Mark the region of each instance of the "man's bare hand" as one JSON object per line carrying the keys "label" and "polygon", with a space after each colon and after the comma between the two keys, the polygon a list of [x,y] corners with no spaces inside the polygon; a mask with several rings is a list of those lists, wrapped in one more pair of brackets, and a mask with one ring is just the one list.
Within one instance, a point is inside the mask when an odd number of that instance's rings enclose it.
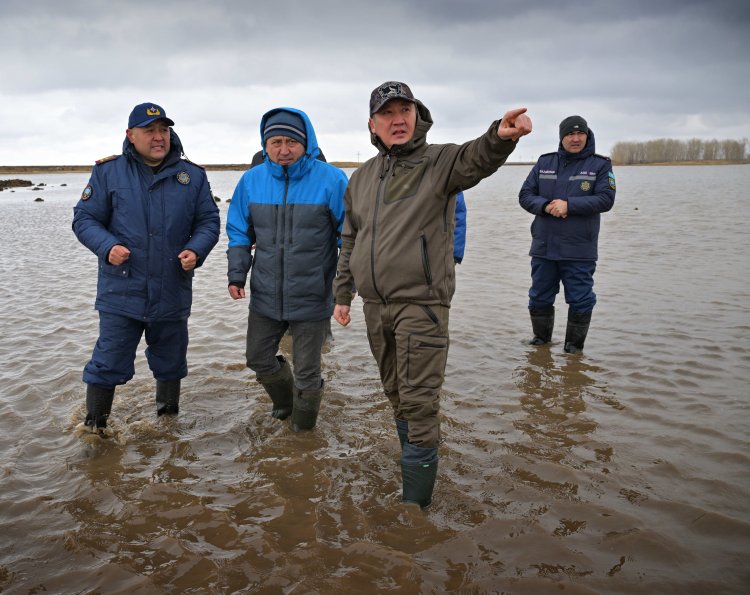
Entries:
{"label": "man's bare hand", "polygon": [[181,252],[178,256],[183,270],[188,271],[192,270],[196,267],[197,261],[197,257],[196,253],[191,250],[187,249]]}
{"label": "man's bare hand", "polygon": [[545,211],[549,214],[556,217],[561,218],[566,218],[568,213],[568,203],[566,200],[558,199],[554,199],[546,206]]}
{"label": "man's bare hand", "polygon": [[346,326],[350,323],[351,319],[350,314],[350,306],[346,305],[341,305],[337,304],[334,308],[333,316],[336,321],[342,326]]}
{"label": "man's bare hand", "polygon": [[236,300],[245,298],[245,289],[234,285],[229,285],[228,288],[229,293],[233,300]]}
{"label": "man's bare hand", "polygon": [[498,137],[504,140],[511,140],[516,141],[522,136],[529,134],[532,130],[532,121],[526,114],[527,108],[519,108],[505,112],[497,131]]}
{"label": "man's bare hand", "polygon": [[111,248],[108,256],[108,260],[110,264],[117,266],[122,264],[129,259],[130,254],[130,250],[124,246],[118,244]]}

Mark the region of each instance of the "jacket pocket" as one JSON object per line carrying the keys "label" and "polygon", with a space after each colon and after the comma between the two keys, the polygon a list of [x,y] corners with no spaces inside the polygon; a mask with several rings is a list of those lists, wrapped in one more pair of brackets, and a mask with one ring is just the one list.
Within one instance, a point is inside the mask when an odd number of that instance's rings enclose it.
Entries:
{"label": "jacket pocket", "polygon": [[436,389],[442,385],[447,359],[449,340],[447,336],[422,335],[411,334],[408,341],[407,376],[408,385],[415,388],[425,388]]}
{"label": "jacket pocket", "polygon": [[388,182],[384,197],[384,203],[388,204],[400,200],[410,198],[416,195],[422,180],[427,170],[428,159],[425,157],[417,161],[413,161],[399,160],[394,167],[394,171]]}
{"label": "jacket pocket", "polygon": [[126,261],[119,265],[114,265],[103,261],[100,266],[101,272],[105,275],[109,277],[122,279],[126,279],[130,277],[130,262]]}

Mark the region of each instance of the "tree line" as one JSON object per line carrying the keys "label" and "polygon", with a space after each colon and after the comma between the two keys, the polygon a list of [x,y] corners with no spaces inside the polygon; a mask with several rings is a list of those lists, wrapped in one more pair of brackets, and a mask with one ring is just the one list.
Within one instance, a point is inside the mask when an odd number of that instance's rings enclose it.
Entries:
{"label": "tree line", "polygon": [[611,158],[614,163],[626,165],[636,164],[708,161],[748,161],[748,155],[747,148],[749,139],[735,140],[703,140],[695,138],[687,140],[667,139],[659,139],[642,142],[619,142],[614,145],[611,154]]}

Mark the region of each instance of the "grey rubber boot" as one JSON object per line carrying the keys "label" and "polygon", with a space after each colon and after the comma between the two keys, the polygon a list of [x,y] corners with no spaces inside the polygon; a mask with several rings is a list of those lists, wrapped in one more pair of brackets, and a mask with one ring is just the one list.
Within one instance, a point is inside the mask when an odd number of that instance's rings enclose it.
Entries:
{"label": "grey rubber boot", "polygon": [[107,420],[110,414],[114,396],[115,388],[105,388],[91,384],[87,384],[86,401],[87,413],[84,425],[98,429],[106,428],[107,424]]}
{"label": "grey rubber boot", "polygon": [[582,351],[589,328],[592,312],[582,313],[578,313],[569,311],[567,325],[564,351],[573,354]]}
{"label": "grey rubber boot", "polygon": [[408,440],[408,421],[403,419],[395,418],[396,427],[400,443],[402,450],[403,450],[404,445]]}
{"label": "grey rubber boot", "polygon": [[290,366],[286,359],[281,355],[277,355],[276,357],[282,367],[272,375],[256,378],[262,385],[272,400],[273,406],[271,416],[277,419],[284,420],[292,414],[293,406],[293,397],[294,381],[292,371]]}
{"label": "grey rubber boot", "polygon": [[418,504],[421,508],[425,508],[432,503],[432,497],[437,474],[438,460],[437,448],[425,448],[414,445],[407,441],[404,445],[401,460],[403,493],[402,502]]}
{"label": "grey rubber boot", "polygon": [[294,387],[294,393],[292,418],[291,422],[293,431],[298,432],[304,430],[310,430],[315,427],[323,393],[323,383],[321,380],[321,388],[315,391],[301,391]]}
{"label": "grey rubber boot", "polygon": [[551,340],[554,326],[555,310],[553,305],[549,307],[536,309],[530,308],[529,311],[534,336],[529,342],[530,345],[539,345],[547,343]]}
{"label": "grey rubber boot", "polygon": [[161,381],[157,380],[156,385],[156,396],[157,416],[166,415],[176,415],[179,411],[179,401],[181,385],[180,379],[168,381]]}

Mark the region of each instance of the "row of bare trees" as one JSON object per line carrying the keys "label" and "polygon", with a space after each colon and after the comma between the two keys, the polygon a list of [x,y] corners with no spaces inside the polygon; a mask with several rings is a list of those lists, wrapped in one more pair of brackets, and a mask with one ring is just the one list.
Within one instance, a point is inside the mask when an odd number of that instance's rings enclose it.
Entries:
{"label": "row of bare trees", "polygon": [[614,163],[626,165],[633,164],[683,162],[698,161],[744,161],[748,159],[748,139],[736,140],[703,140],[695,138],[687,140],[667,139],[659,139],[642,142],[619,142],[614,145],[611,154],[611,158]]}

